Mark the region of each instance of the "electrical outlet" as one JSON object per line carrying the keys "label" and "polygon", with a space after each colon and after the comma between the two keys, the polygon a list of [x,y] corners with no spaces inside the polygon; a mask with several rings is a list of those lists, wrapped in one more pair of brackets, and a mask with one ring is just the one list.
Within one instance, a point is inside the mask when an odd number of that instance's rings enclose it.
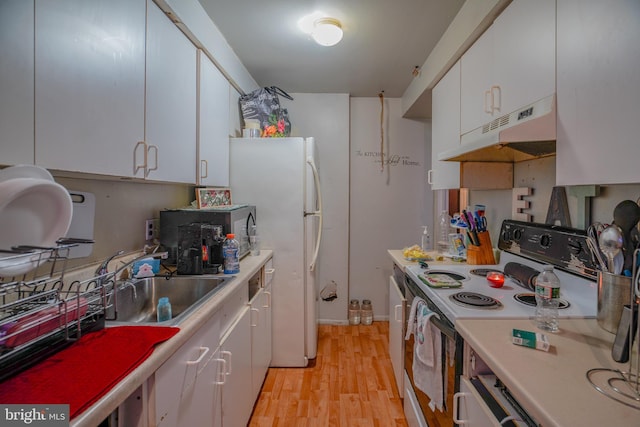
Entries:
{"label": "electrical outlet", "polygon": [[150,219],[145,221],[145,240],[147,241],[152,240],[158,238],[158,220],[156,219]]}

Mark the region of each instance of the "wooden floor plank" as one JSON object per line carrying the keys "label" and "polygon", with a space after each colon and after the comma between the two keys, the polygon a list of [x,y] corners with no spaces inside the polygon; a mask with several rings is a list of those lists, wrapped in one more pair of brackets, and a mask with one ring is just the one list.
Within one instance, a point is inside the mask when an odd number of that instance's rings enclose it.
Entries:
{"label": "wooden floor plank", "polygon": [[252,427],[278,426],[325,427],[368,427],[407,426],[395,381],[388,351],[388,322],[375,322],[371,325],[319,325],[318,354],[314,364],[306,368],[270,368],[248,425]]}

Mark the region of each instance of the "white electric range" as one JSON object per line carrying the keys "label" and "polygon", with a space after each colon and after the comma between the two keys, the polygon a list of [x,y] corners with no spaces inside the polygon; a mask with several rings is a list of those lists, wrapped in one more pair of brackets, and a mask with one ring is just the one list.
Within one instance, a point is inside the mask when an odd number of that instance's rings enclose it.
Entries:
{"label": "white electric range", "polygon": [[[468,318],[526,318],[533,317],[535,307],[532,290],[505,275],[504,285],[500,288],[492,288],[485,276],[473,274],[473,270],[493,270],[504,272],[507,263],[518,263],[542,272],[543,265],[552,264],[561,282],[561,298],[565,307],[559,310],[559,318],[595,318],[597,313],[597,285],[594,264],[584,240],[584,236],[578,230],[508,220],[503,223],[499,243],[500,253],[500,263],[496,265],[479,265],[455,264],[425,269],[418,265],[407,266],[405,271],[427,296],[455,326],[455,319]],[[426,285],[418,276],[418,274],[448,272],[460,274],[462,286],[458,288],[434,288]],[[450,297],[461,292],[472,292],[495,299],[500,303],[496,306],[490,307],[462,306]],[[529,294],[524,297],[531,305],[518,301],[514,297],[521,294]]]}
{"label": "white electric range", "polygon": [[[505,277],[504,285],[500,288],[492,288],[486,277],[472,274],[472,270],[479,269],[494,270],[503,272],[506,264],[510,262],[515,262],[526,265],[542,272],[543,264],[506,252],[502,252],[500,258],[500,264],[492,265],[471,266],[466,264],[442,266],[437,268],[425,269],[416,265],[408,266],[405,271],[454,325],[456,319],[467,318],[524,318],[533,317],[535,307],[516,300],[515,295],[526,294],[525,299],[530,301],[533,297],[533,291],[524,287],[509,277]],[[595,318],[597,313],[597,282],[565,272],[558,269],[554,269],[561,282],[561,299],[569,305],[559,310],[559,318]],[[419,279],[418,274],[431,273],[450,272],[457,273],[464,277],[459,280],[463,285],[459,288],[433,288],[428,286]],[[472,306],[463,306],[453,301],[450,296],[461,292],[472,292],[493,298],[500,302],[499,306],[485,308]]]}
{"label": "white electric range", "polygon": [[[527,285],[547,263],[552,265],[561,282],[561,298],[569,305],[559,310],[560,326],[562,330],[562,318],[595,318],[597,313],[597,272],[595,263],[586,244],[586,232],[579,230],[546,225],[507,220],[502,223],[498,246],[501,251],[499,265],[471,265],[465,264],[437,265],[426,269],[415,265],[407,266],[401,289],[406,300],[405,319],[410,319],[412,302],[417,297],[422,298],[430,310],[436,313],[430,320],[452,345],[442,346],[440,360],[448,359],[454,363],[442,363],[446,373],[443,377],[444,390],[455,390],[454,402],[446,401],[443,407],[449,418],[456,419],[462,414],[456,412],[456,403],[460,397],[461,387],[473,379],[463,377],[464,366],[469,366],[468,360],[474,360],[480,365],[477,359],[464,356],[470,351],[456,330],[456,321],[460,319],[488,318],[513,319],[531,319],[532,325],[531,330],[537,330],[534,325],[535,297],[532,289],[513,279],[517,278]],[[413,359],[415,354],[415,339],[411,337],[404,343],[404,380],[405,414],[422,426],[437,416],[430,406],[430,398],[416,385]],[[429,273],[458,274],[462,286],[457,288],[436,288],[426,285],[418,275]],[[503,420],[507,426],[537,425],[534,419],[519,423],[507,421],[507,414],[525,418],[525,412],[512,400],[500,407],[509,408],[506,415],[494,413],[498,422]],[[473,271],[478,269],[510,272],[501,288],[492,288],[485,276],[473,275]],[[484,304],[485,298],[493,299],[494,308],[461,305],[450,298],[462,292],[474,295],[471,302]],[[517,301],[514,297],[520,294],[529,294],[531,306]],[[493,401],[491,408],[497,407]],[[509,394],[508,390],[499,392]]]}

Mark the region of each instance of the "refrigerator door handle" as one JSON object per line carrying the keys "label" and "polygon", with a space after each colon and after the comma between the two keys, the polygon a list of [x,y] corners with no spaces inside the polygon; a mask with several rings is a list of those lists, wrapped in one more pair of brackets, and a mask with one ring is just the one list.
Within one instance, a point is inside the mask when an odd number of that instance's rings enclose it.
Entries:
{"label": "refrigerator door handle", "polygon": [[[322,196],[320,184],[319,174],[316,166],[314,161],[312,157],[307,157],[307,162],[311,168],[313,173],[314,181],[317,197],[317,205],[318,209],[314,212],[310,214],[318,217],[318,230],[313,257],[309,266],[310,271],[314,271],[317,261],[319,250],[320,245],[322,237],[322,228],[323,224],[322,217]],[[307,214],[305,212],[305,217]]]}

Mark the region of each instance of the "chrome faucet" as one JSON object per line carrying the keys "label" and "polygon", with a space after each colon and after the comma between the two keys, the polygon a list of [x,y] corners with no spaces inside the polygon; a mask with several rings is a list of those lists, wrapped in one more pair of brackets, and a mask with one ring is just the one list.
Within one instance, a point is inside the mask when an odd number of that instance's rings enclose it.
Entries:
{"label": "chrome faucet", "polygon": [[[117,307],[117,299],[116,284],[118,280],[118,276],[127,268],[137,261],[147,258],[155,258],[166,259],[168,256],[168,252],[158,252],[151,254],[143,254],[125,263],[121,266],[112,274],[113,278],[113,292],[111,292],[104,298],[108,298],[108,303],[105,301],[105,306],[108,304]],[[101,287],[105,284],[105,277],[108,273],[107,268],[108,262],[116,256],[120,255],[125,251],[118,251],[118,252],[103,262],[96,271],[96,276],[98,274],[97,285]],[[133,283],[128,280],[120,285],[121,289],[130,285],[133,289],[133,298],[137,300],[137,294],[135,286]],[[109,318],[106,320],[117,320],[117,310],[116,308],[113,318]]]}
{"label": "chrome faucet", "polygon": [[124,254],[124,250],[120,250],[114,254],[110,256],[100,264],[100,266],[96,269],[95,274],[97,276],[102,276],[108,273],[108,265],[111,260],[117,256]]}

